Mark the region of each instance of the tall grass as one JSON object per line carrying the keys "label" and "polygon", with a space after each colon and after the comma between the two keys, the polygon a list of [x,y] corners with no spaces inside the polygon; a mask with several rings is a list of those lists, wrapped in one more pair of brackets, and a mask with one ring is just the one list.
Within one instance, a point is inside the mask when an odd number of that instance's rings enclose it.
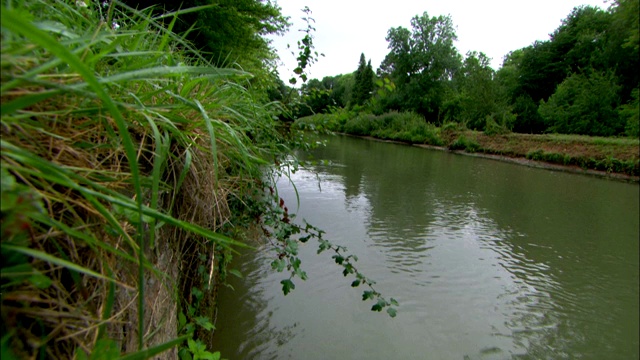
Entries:
{"label": "tall grass", "polygon": [[3,1],[1,16],[2,35],[1,112],[2,236],[2,349],[22,358],[82,358],[93,351],[144,359],[175,347],[187,338],[180,333],[178,318],[183,309],[169,306],[201,283],[184,267],[200,258],[208,270],[217,266],[213,251],[246,245],[216,231],[231,220],[227,200],[238,196],[260,175],[260,168],[283,150],[268,109],[254,101],[250,90],[244,87],[251,75],[236,69],[212,67],[197,51],[171,30],[180,11],[153,18],[150,12],[138,11],[118,2],[47,1],[29,0],[21,2]]}

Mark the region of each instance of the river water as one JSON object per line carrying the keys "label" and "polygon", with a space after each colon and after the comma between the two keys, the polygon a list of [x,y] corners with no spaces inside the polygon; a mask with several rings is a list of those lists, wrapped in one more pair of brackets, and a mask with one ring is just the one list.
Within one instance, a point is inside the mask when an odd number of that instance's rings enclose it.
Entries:
{"label": "river water", "polygon": [[358,256],[357,268],[376,282],[377,291],[400,302],[396,319],[370,310],[372,303],[361,301],[362,288],[352,288],[328,253],[316,255],[317,245],[311,241],[301,248],[302,266],[310,276],[307,281],[296,280],[296,290],[284,297],[279,283],[286,275],[271,270],[272,255],[259,248],[236,257],[233,265],[244,274],[244,279],[229,279],[235,290],[222,288],[213,347],[228,359],[639,359],[639,268],[640,198],[639,185],[533,168],[402,145],[378,142],[343,136],[331,136],[328,145],[311,153],[319,164],[292,174],[300,201],[298,208],[294,187],[284,179],[277,187],[290,210],[297,213],[296,222],[304,219],[327,232],[327,238]]}

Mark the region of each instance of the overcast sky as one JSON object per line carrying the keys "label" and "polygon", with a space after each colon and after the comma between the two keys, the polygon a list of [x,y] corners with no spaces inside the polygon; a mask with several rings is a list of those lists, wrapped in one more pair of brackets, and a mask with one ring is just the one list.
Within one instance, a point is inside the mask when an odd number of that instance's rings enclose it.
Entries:
{"label": "overcast sky", "polygon": [[610,5],[603,0],[421,0],[277,0],[283,14],[290,17],[293,24],[288,34],[283,37],[276,37],[273,44],[284,63],[279,69],[281,77],[285,82],[292,76],[296,62],[295,58],[286,47],[289,43],[295,50],[296,42],[305,35],[297,30],[307,26],[300,20],[303,15],[301,10],[306,4],[311,9],[316,28],[314,43],[316,51],[326,54],[309,69],[310,78],[321,78],[356,71],[361,53],[371,60],[374,72],[389,51],[385,38],[389,28],[401,26],[411,30],[410,19],[426,11],[430,17],[442,15],[451,15],[458,39],[455,46],[463,56],[469,51],[483,52],[492,59],[492,67],[497,70],[501,66],[504,55],[513,50],[528,46],[537,40],[548,40],[549,36],[577,5],[591,5],[606,9]]}

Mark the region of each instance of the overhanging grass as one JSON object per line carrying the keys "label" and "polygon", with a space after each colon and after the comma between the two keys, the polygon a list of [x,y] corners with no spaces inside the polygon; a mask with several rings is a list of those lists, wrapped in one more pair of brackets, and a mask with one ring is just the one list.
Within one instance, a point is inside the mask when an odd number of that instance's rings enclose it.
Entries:
{"label": "overhanging grass", "polygon": [[[206,255],[203,261],[212,269],[215,264],[214,249],[230,251],[243,244],[218,231],[231,219],[227,199],[240,196],[260,175],[260,168],[283,150],[269,109],[255,102],[251,92],[242,86],[251,75],[238,70],[214,68],[181,37],[170,32],[178,14],[198,9],[189,9],[164,15],[165,25],[150,17],[148,12],[134,10],[114,0],[107,8],[89,1],[84,8],[71,1],[32,1],[2,3],[2,82],[0,86],[2,141],[2,265],[3,345],[19,357],[65,358],[112,345],[106,339],[121,339],[116,351],[142,357],[172,348],[178,339],[177,308],[166,314],[164,300],[176,302],[194,286],[203,290],[204,277],[187,271],[181,275],[157,259],[171,255],[177,264],[194,264],[194,257]],[[173,325],[173,332],[158,327],[163,321]],[[136,324],[123,333],[123,324]],[[157,299],[150,308],[149,299]]]}

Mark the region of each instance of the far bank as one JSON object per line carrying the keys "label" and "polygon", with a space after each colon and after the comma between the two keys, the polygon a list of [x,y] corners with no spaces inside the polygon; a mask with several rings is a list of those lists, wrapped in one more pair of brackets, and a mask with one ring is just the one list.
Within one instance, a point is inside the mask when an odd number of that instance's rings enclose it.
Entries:
{"label": "far bank", "polygon": [[456,153],[477,156],[553,170],[571,172],[635,182],[640,181],[640,141],[636,138],[611,138],[576,135],[546,134],[541,135],[512,133],[506,131],[482,132],[463,129],[457,124],[445,124],[440,127],[422,121],[407,113],[391,113],[378,116],[362,115],[349,119],[342,119],[336,115],[320,114],[302,118],[295,122],[295,126],[301,129],[321,132],[326,131],[337,132],[381,140],[405,143],[423,147],[452,151]]}

